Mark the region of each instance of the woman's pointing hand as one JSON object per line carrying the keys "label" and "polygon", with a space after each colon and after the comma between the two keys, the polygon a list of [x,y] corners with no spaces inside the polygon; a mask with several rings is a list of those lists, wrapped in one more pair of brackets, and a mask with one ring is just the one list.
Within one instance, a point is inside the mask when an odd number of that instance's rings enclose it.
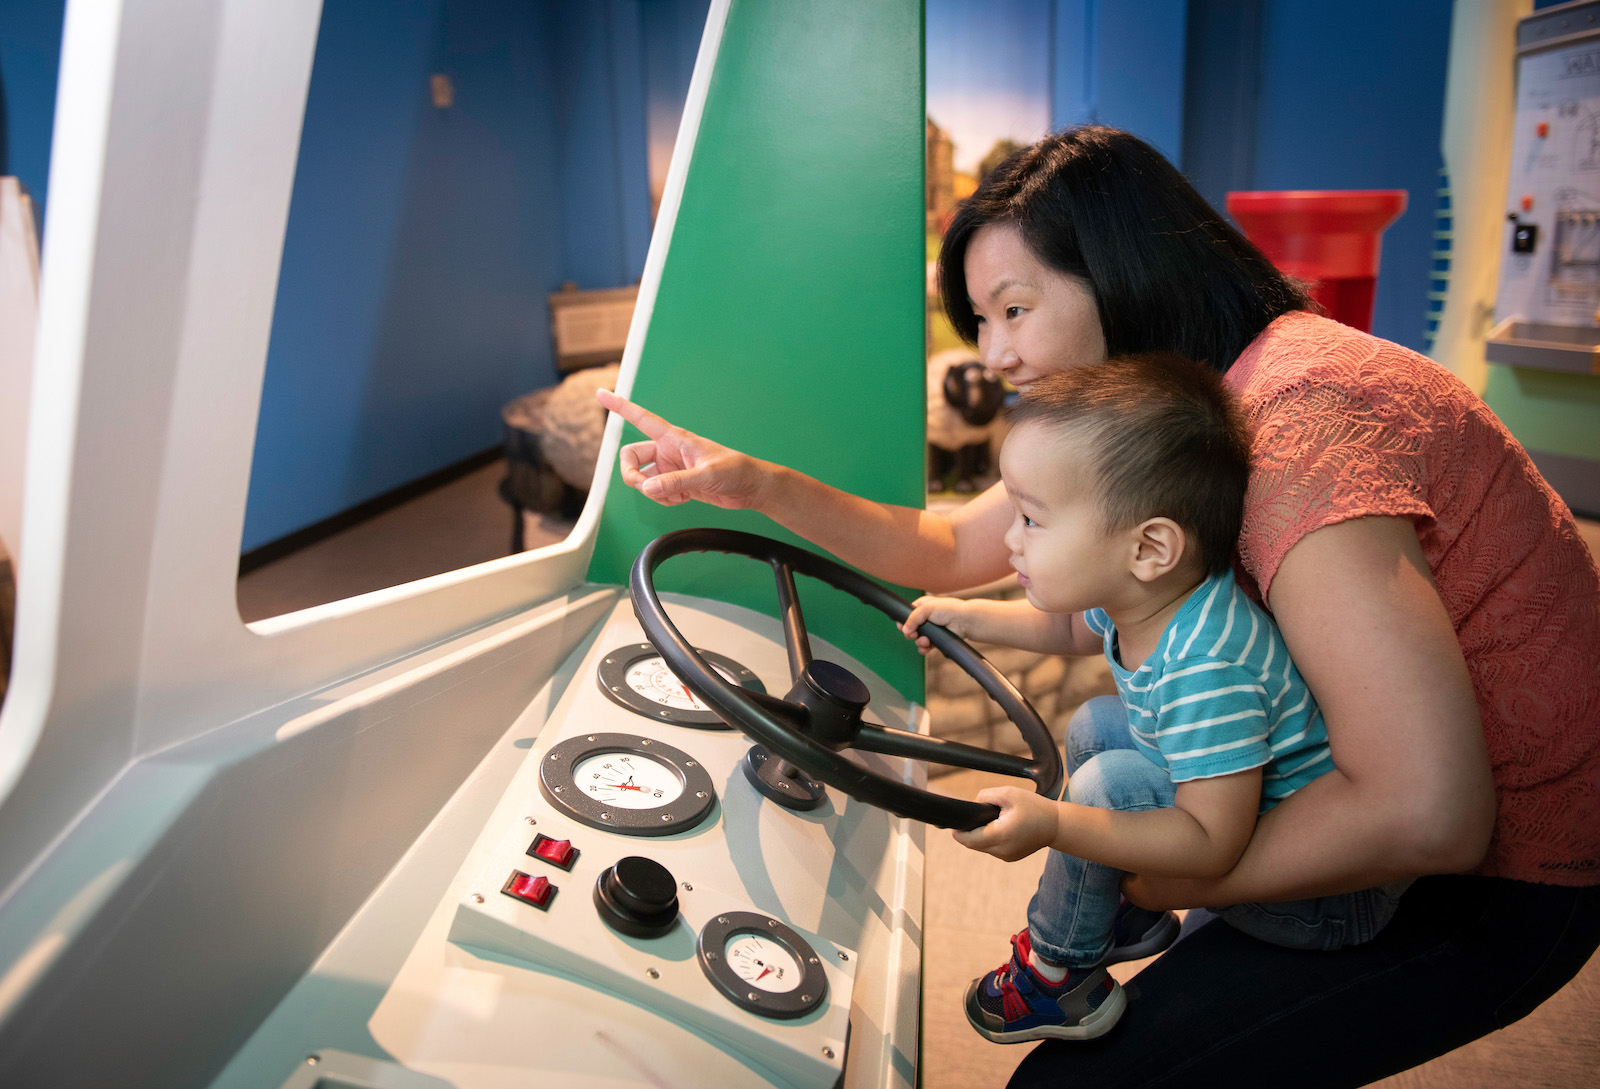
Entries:
{"label": "woman's pointing hand", "polygon": [[634,425],[648,437],[644,441],[627,444],[621,449],[621,472],[624,483],[662,505],[677,505],[692,499],[727,509],[755,508],[768,464],[675,426],[659,416],[603,388],[595,393],[601,405]]}

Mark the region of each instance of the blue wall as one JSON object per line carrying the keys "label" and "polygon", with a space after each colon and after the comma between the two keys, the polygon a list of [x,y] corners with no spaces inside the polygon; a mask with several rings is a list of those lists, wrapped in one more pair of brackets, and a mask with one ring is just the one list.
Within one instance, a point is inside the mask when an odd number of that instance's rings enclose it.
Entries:
{"label": "blue wall", "polygon": [[1097,0],[1055,0],[1056,74],[1052,122],[1055,127],[1092,120],[1138,132],[1173,159],[1220,212],[1228,190],[1400,188],[1409,192],[1409,209],[1385,235],[1373,326],[1376,334],[1420,350],[1425,344],[1427,305],[1452,0],[1342,0],[1146,0],[1138,5]]}
{"label": "blue wall", "polygon": [[1346,0],[1335,6],[1316,0],[1276,0],[1268,5],[1263,32],[1263,57],[1254,187],[1260,189],[1407,189],[1409,208],[1385,234],[1372,329],[1375,334],[1423,351],[1433,244],[1432,235],[1442,159],[1440,150],[1452,0]]}
{"label": "blue wall", "polygon": [[[242,550],[258,547],[497,444],[500,408],[511,397],[555,381],[545,297],[569,280],[586,289],[631,284],[641,275],[651,227],[646,141],[647,101],[661,130],[681,110],[709,0],[392,0],[325,0],[309,95],[268,355]],[[64,0],[6,0],[0,31],[4,164],[44,203]],[[433,107],[428,84],[434,72],[450,76],[456,99],[448,110]]]}
{"label": "blue wall", "polygon": [[611,287],[636,280],[641,275],[650,234],[646,125],[640,5],[634,0],[593,0],[583,4],[552,3],[550,37],[555,78],[554,95],[562,208],[564,277],[584,288]]}
{"label": "blue wall", "polygon": [[0,94],[4,107],[0,114],[0,174],[17,175],[42,209],[46,190],[65,0],[6,0],[0,15]]}
{"label": "blue wall", "polygon": [[1051,123],[1053,130],[1084,123],[1108,124],[1137,134],[1177,163],[1182,158],[1187,14],[1188,0],[1144,0],[1136,4],[1106,0],[1054,0]]}
{"label": "blue wall", "polygon": [[[559,276],[558,186],[537,150],[555,147],[547,69],[536,27],[523,5],[501,4],[503,25],[493,30],[462,5],[433,0],[361,6],[333,0],[324,7],[289,218],[255,448],[243,550],[277,538],[493,444],[497,410],[508,391],[540,378],[536,324],[541,290]],[[455,83],[455,106],[439,111],[429,102],[429,73],[446,72]]]}
{"label": "blue wall", "polygon": [[[276,539],[494,445],[500,437],[499,407],[519,393],[555,382],[545,296],[568,280],[588,289],[630,283],[641,274],[650,231],[640,0],[531,4],[517,0],[417,0],[381,5],[329,0],[324,10],[291,209],[257,436],[243,551]],[[454,106],[437,110],[428,96],[431,73],[446,73],[454,84]]]}

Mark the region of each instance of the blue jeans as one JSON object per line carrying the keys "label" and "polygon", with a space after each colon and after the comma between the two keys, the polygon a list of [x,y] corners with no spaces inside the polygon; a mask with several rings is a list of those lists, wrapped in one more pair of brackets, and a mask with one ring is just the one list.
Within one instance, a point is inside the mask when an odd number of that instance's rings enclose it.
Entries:
{"label": "blue jeans", "polygon": [[[1117,697],[1105,696],[1088,700],[1070,720],[1064,750],[1069,777],[1064,798],[1078,804],[1124,811],[1139,811],[1174,806],[1175,788],[1168,775],[1134,748],[1125,708]],[[1113,940],[1112,927],[1119,902],[1123,871],[1051,850],[1028,916],[1031,943],[1047,960],[1076,967],[1095,965],[1110,952]],[[1393,916],[1407,881],[1351,894],[1280,903],[1231,905],[1212,910],[1230,926],[1265,942],[1290,949],[1331,950],[1370,941]]]}

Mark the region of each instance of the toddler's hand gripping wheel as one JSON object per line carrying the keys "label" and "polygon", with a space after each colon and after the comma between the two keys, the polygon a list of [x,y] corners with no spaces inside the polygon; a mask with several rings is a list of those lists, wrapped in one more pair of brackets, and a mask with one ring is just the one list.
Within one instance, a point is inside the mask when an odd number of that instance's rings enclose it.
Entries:
{"label": "toddler's hand gripping wheel", "polygon": [[[903,624],[912,606],[875,582],[838,563],[779,541],[743,532],[704,528],[675,531],[657,538],[641,551],[630,573],[630,592],[634,609],[647,637],[677,676],[704,704],[759,743],[746,761],[747,774],[762,793],[794,808],[812,808],[822,800],[822,790],[809,777],[898,815],[943,827],[971,829],[992,821],[999,812],[996,806],[942,796],[875,773],[840,755],[847,748],[1030,779],[1041,796],[1057,797],[1064,777],[1059,751],[1043,721],[1016,688],[971,646],[944,628],[926,623],[917,631],[972,677],[1003,708],[1028,745],[1032,760],[873,724],[860,718],[869,698],[865,684],[840,665],[812,659],[793,577],[798,571],[846,592]],[[653,585],[653,572],[665,559],[690,552],[720,552],[759,559],[773,567],[793,686],[784,700],[729,683],[698,654],[667,617]]]}

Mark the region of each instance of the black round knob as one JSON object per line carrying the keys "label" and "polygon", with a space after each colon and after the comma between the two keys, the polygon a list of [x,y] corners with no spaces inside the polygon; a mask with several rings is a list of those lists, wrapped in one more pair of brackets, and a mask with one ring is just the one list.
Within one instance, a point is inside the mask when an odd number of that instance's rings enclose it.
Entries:
{"label": "black round knob", "polygon": [[839,705],[858,711],[866,706],[870,699],[870,693],[864,683],[844,667],[822,659],[812,659],[804,668],[802,675],[805,681],[814,691]]}
{"label": "black round knob", "polygon": [[641,856],[626,856],[601,873],[594,890],[594,902],[602,920],[614,929],[630,936],[645,938],[660,936],[670,930],[678,916],[677,883],[671,872],[655,861]]}

